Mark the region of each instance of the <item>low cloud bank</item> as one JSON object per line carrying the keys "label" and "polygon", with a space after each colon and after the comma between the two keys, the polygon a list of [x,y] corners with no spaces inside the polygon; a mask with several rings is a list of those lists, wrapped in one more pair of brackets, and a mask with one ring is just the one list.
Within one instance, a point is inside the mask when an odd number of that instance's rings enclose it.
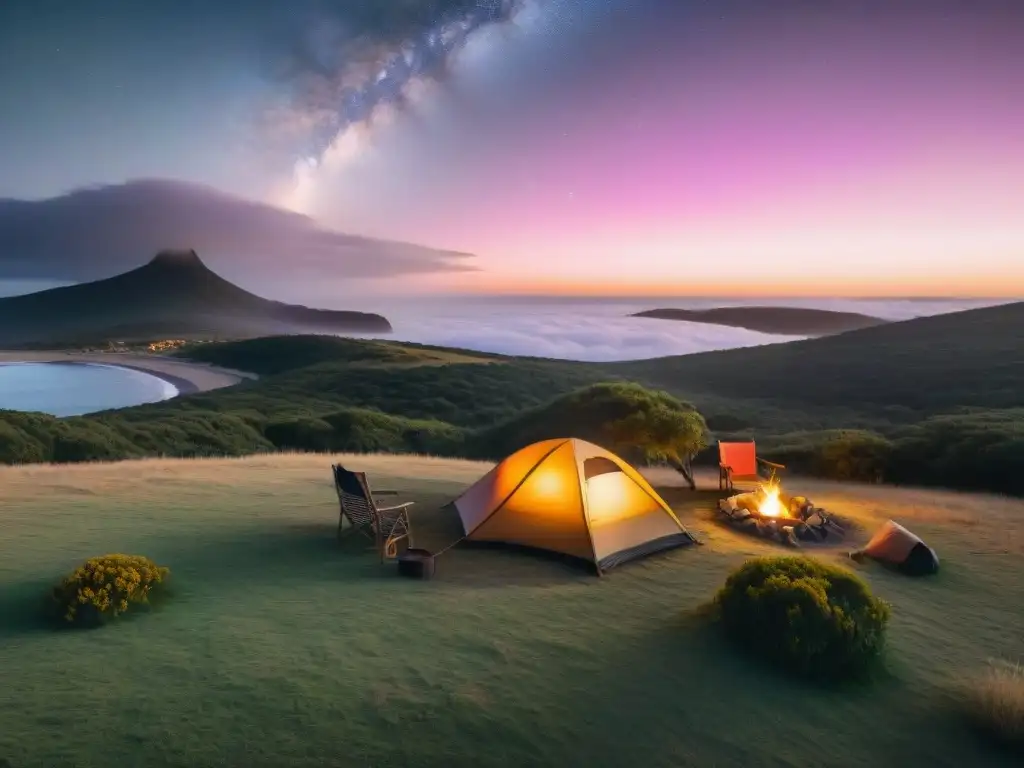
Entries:
{"label": "low cloud bank", "polygon": [[[765,334],[744,329],[696,323],[628,317],[630,313],[657,306],[699,307],[752,304],[747,301],[605,302],[495,299],[490,301],[454,299],[446,303],[435,300],[378,307],[388,317],[395,329],[393,339],[497,353],[599,362],[652,358],[791,341],[796,337]],[[894,321],[1001,303],[996,301],[944,300],[809,300],[756,302],[861,312]]]}

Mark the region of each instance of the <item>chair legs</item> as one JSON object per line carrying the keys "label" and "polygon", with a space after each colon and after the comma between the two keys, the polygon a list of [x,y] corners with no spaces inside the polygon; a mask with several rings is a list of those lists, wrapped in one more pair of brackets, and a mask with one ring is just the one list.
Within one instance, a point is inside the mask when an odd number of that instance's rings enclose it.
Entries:
{"label": "chair legs", "polygon": [[719,485],[719,489],[724,491],[732,490],[732,483],[730,473],[725,469],[720,469]]}
{"label": "chair legs", "polygon": [[394,559],[398,553],[398,543],[403,539],[409,540],[411,536],[411,527],[407,514],[403,513],[391,520],[380,520],[372,525],[353,525],[344,514],[340,515],[337,533],[339,542],[358,531],[371,540],[373,544],[373,549],[379,552],[382,564],[386,559]]}
{"label": "chair legs", "polygon": [[338,535],[339,541],[344,537],[352,534],[357,531],[370,538],[374,538],[367,530],[368,526],[362,525],[355,525],[343,514],[339,516]]}

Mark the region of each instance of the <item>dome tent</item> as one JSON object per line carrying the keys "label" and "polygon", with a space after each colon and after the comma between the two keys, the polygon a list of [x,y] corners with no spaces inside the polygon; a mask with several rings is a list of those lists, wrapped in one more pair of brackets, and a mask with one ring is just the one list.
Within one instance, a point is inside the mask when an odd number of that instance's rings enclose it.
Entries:
{"label": "dome tent", "polygon": [[573,437],[541,441],[521,449],[502,461],[454,501],[467,540],[516,544],[573,556],[593,563],[599,574],[608,568],[655,552],[696,542],[665,502],[635,468],[616,455],[596,445]]}
{"label": "dome tent", "polygon": [[939,559],[936,553],[917,536],[901,525],[890,519],[877,531],[865,547],[851,554],[854,559],[871,558],[894,567],[904,573],[910,575],[925,575],[937,572],[939,567]]}

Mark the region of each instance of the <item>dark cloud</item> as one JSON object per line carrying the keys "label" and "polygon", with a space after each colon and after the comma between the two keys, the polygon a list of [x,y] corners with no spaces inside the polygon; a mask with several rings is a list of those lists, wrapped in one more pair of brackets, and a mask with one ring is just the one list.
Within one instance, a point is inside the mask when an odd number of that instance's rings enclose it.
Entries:
{"label": "dark cloud", "polygon": [[81,281],[107,276],[141,265],[159,250],[167,248],[194,248],[213,269],[222,269],[226,275],[244,275],[260,281],[283,275],[316,279],[375,278],[415,274],[474,270],[469,254],[431,249],[416,245],[354,236],[326,229],[308,217],[270,206],[233,197],[203,186],[163,180],[143,180],[92,188],[40,201],[0,200],[0,278],[13,279]]}

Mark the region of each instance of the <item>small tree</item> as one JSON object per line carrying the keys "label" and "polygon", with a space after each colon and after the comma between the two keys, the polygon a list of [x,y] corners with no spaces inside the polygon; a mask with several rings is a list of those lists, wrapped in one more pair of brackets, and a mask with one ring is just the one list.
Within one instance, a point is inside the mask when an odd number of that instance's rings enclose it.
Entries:
{"label": "small tree", "polygon": [[820,446],[817,457],[817,469],[820,474],[835,480],[873,481],[882,482],[892,453],[892,444],[882,436],[871,432],[856,430],[849,430],[833,435]]}
{"label": "small tree", "polygon": [[654,393],[644,391],[645,397],[636,397],[635,402],[636,407],[628,414],[604,425],[605,432],[617,451],[638,453],[648,462],[664,462],[683,475],[692,490],[696,488],[691,466],[693,457],[707,445],[707,426],[702,416],[695,410],[665,393]]}
{"label": "small tree", "polygon": [[491,459],[503,457],[524,446],[537,441],[572,436],[596,443],[633,461],[666,462],[684,475],[691,488],[695,487],[690,469],[691,458],[707,445],[707,427],[703,418],[692,406],[663,391],[649,389],[637,383],[616,381],[593,384],[563,395],[504,422],[472,435],[473,455]]}

